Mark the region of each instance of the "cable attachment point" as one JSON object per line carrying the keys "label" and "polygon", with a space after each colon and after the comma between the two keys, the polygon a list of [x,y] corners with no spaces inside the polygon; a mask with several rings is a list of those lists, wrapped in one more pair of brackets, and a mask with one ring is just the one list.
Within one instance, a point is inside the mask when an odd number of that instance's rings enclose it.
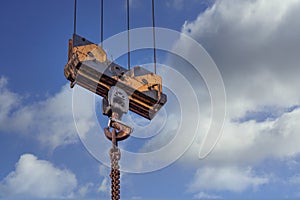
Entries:
{"label": "cable attachment point", "polygon": [[116,140],[119,141],[123,140],[127,138],[128,138],[132,131],[132,128],[121,121],[122,115],[128,112],[129,108],[129,100],[128,96],[126,92],[120,88],[114,86],[109,90],[108,95],[108,99],[103,98],[102,106],[102,110],[103,114],[108,116],[109,118],[108,127],[103,130],[105,134],[108,139],[112,140],[112,133],[110,129],[114,130],[116,134]]}

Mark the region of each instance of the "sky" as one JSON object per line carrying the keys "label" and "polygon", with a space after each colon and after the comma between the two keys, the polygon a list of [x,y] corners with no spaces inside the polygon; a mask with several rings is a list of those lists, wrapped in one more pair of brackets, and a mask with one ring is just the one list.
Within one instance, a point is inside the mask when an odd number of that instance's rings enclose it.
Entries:
{"label": "sky", "polygon": [[[168,102],[151,123],[131,113],[124,116],[124,120],[132,125],[135,130],[130,138],[120,144],[122,151],[121,166],[123,170],[121,180],[121,196],[123,200],[248,199],[300,199],[300,127],[299,123],[300,117],[300,56],[300,0],[166,0],[156,2],[156,26],[168,33],[161,39],[159,29],[157,47],[162,47],[174,32],[178,33],[170,49],[158,50],[158,74],[162,76],[165,92],[168,96]],[[0,47],[0,199],[26,199],[30,200],[51,199],[110,199],[109,168],[107,164],[109,141],[104,138],[102,128],[108,120],[101,115],[101,98],[93,95],[77,86],[71,90],[62,70],[67,61],[68,40],[73,35],[73,0],[42,0],[12,0],[1,2],[0,23],[1,30]],[[96,43],[100,43],[100,0],[78,1],[77,33]],[[104,26],[104,39],[108,40],[126,29],[126,2],[105,1]],[[151,27],[151,1],[130,0],[131,28]],[[144,65],[148,68],[152,58],[151,50],[133,51],[131,60],[133,65]],[[126,65],[126,56],[115,55],[122,44],[104,47],[110,57],[122,65]],[[218,143],[209,154],[200,159],[201,149],[209,139]],[[222,129],[213,133],[208,131],[221,124]],[[203,65],[194,66],[194,59],[200,59]],[[132,43],[136,45],[138,39],[133,32]],[[145,34],[141,39],[148,41],[153,39]],[[193,49],[195,43],[201,45],[200,51]],[[213,71],[215,76],[206,76]],[[222,97],[224,91],[226,95],[226,101]],[[225,104],[226,113],[221,110]],[[199,66],[202,73],[197,72]]]}

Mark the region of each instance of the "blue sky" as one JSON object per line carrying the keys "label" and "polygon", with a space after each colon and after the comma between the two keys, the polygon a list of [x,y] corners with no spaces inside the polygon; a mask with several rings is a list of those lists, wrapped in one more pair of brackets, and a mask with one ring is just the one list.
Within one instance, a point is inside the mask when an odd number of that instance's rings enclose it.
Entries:
{"label": "blue sky", "polygon": [[[299,199],[300,172],[299,123],[300,118],[299,43],[300,25],[299,20],[300,0],[246,0],[242,1],[232,0],[201,1],[197,0],[166,0],[156,2],[156,25],[186,34],[202,45],[217,65],[223,79],[227,96],[226,107],[227,112],[221,138],[213,152],[203,160],[198,159],[199,150],[203,137],[198,137],[180,159],[157,171],[137,174],[131,173],[123,173],[121,187],[122,199],[164,200],[171,199]],[[78,136],[73,117],[72,100],[73,90],[68,88],[68,84],[63,74],[63,68],[67,61],[67,45],[73,31],[73,0],[58,1],[12,0],[2,2],[0,16],[1,35],[0,90],[0,193],[0,199],[109,199],[109,169],[90,154],[86,145]],[[146,139],[133,137],[121,143],[121,148],[135,152],[149,152],[167,145],[179,127],[181,113],[177,106],[185,104],[178,100],[181,95],[164,87],[170,102],[151,125],[134,115],[129,115],[142,126],[148,126],[160,130],[157,134]],[[164,80],[175,87],[183,87],[179,81],[170,79],[171,69],[182,74],[191,85],[197,98],[200,112],[200,122],[197,136],[202,134],[210,128],[211,110],[210,94],[203,78],[196,73],[189,62],[162,51],[158,51],[158,62],[171,68],[158,69]],[[78,0],[78,18],[77,33],[98,44],[100,36],[100,1],[96,0],[84,1]],[[125,2],[106,1],[105,6],[105,39],[126,30],[125,11]],[[151,26],[151,2],[131,0],[131,28]],[[83,134],[92,135],[96,121],[91,121],[89,110],[79,109],[80,118],[79,129],[87,131]],[[132,64],[142,64],[151,62],[151,50],[133,53]],[[194,53],[182,38],[178,38],[176,45],[184,52]],[[166,161],[174,155],[175,149],[160,155],[159,161]],[[79,96],[80,105],[90,104],[90,100],[85,96]],[[106,124],[106,118],[98,116],[97,124]],[[192,121],[199,113],[192,113],[186,121]],[[109,140],[102,140],[99,144],[109,144]],[[127,57],[123,57],[118,60],[123,64]],[[190,111],[195,107],[182,107]],[[139,165],[138,159],[131,165]]]}

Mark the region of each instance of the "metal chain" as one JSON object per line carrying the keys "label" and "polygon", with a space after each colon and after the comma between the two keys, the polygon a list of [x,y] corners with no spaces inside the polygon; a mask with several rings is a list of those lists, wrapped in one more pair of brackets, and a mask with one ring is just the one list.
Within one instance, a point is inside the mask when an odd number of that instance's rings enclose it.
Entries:
{"label": "metal chain", "polygon": [[119,169],[120,167],[118,163],[121,157],[121,153],[119,148],[117,146],[116,133],[115,128],[112,132],[112,147],[110,150],[111,168],[110,179],[111,177],[111,199],[114,200],[119,200],[120,198],[120,171]]}
{"label": "metal chain", "polygon": [[114,200],[119,200],[120,198],[120,173],[118,161],[120,160],[120,150],[118,147],[114,147],[110,149],[111,167],[111,171],[110,175],[111,181],[111,199]]}

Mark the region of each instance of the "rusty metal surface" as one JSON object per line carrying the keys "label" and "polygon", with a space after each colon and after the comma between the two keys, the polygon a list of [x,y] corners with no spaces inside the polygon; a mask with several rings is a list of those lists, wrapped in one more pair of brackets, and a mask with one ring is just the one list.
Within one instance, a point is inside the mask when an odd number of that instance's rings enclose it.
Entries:
{"label": "rusty metal surface", "polygon": [[119,169],[120,167],[118,163],[121,157],[121,153],[120,150],[117,145],[116,132],[114,129],[112,132],[112,147],[110,150],[111,168],[110,179],[111,177],[111,199],[114,200],[119,200],[120,198],[120,171]]}
{"label": "rusty metal surface", "polygon": [[162,93],[162,85],[161,77],[146,70],[140,67],[136,67],[130,70],[128,70],[112,62],[106,60],[106,53],[98,46],[90,42],[79,36],[76,36],[73,42],[69,40],[69,47],[73,46],[73,48],[69,49],[69,59],[67,64],[64,69],[66,78],[71,81],[72,88],[76,84],[77,84],[105,98],[108,96],[108,92],[112,86],[117,86],[125,91],[129,96],[129,110],[148,119],[152,119],[155,115],[166,102],[168,97]]}
{"label": "rusty metal surface", "polygon": [[82,63],[79,70],[77,71],[76,82],[79,85],[107,99],[108,92],[111,87],[116,85],[130,94],[129,99],[129,110],[148,119],[152,119],[155,115],[167,101],[167,96],[162,92],[159,99],[156,98],[148,92],[143,92],[134,89],[116,80],[110,76],[106,72],[102,73]]}
{"label": "rusty metal surface", "polygon": [[[122,114],[127,113],[128,109],[133,112],[147,119],[151,120],[167,101],[167,96],[162,91],[162,80],[160,76],[149,71],[141,67],[135,67],[130,70],[128,70],[111,61],[107,60],[106,52],[102,48],[80,36],[74,34],[73,40],[69,40],[68,62],[64,68],[64,76],[71,82],[70,85],[72,88],[76,84],[94,93],[103,97],[103,114],[109,116],[109,122],[108,127],[104,129],[105,136],[112,141],[112,148],[110,149],[111,169],[110,178],[111,176],[111,200],[120,200],[120,170],[119,161],[121,157],[121,153],[118,147],[118,142],[129,137],[133,129],[121,121]],[[112,98],[109,92],[115,86],[124,92],[120,96],[116,95],[114,101],[107,101]],[[120,101],[127,104],[126,106],[118,105]],[[122,97],[126,95],[126,102]]]}

